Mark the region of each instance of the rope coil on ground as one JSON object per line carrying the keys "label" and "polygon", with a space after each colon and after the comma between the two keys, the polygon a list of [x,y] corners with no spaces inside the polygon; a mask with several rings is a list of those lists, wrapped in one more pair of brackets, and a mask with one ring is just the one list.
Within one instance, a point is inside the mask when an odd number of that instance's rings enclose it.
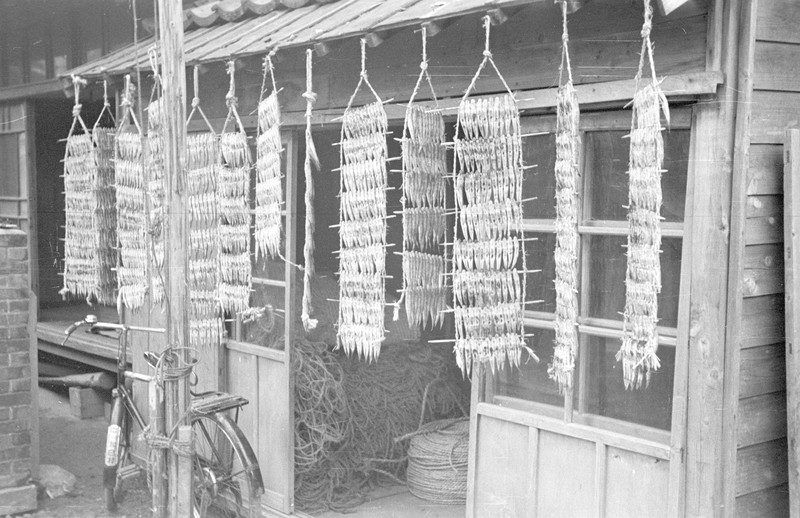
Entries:
{"label": "rope coil on ground", "polygon": [[406,480],[410,492],[420,498],[441,504],[462,504],[466,502],[469,434],[469,418],[447,419],[427,423],[411,438],[408,450],[408,463],[406,471]]}

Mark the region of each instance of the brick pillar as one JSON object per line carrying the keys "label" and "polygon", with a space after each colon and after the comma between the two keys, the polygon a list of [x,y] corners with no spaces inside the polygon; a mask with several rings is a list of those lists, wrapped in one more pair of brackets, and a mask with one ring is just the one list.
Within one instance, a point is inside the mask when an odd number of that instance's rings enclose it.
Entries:
{"label": "brick pillar", "polygon": [[0,229],[0,515],[36,510],[36,489],[31,483],[32,433],[37,427],[33,426],[32,399],[31,360],[31,340],[29,329],[30,298],[28,244],[26,234],[17,228],[3,225]]}

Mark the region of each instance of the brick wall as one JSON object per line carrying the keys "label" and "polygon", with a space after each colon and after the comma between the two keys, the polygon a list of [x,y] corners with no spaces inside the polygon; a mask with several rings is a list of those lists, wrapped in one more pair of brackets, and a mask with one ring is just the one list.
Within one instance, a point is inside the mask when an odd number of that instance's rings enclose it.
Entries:
{"label": "brick wall", "polygon": [[19,229],[0,227],[0,489],[20,486],[27,483],[31,473],[32,416],[31,407],[31,369],[29,323],[29,264],[27,235]]}

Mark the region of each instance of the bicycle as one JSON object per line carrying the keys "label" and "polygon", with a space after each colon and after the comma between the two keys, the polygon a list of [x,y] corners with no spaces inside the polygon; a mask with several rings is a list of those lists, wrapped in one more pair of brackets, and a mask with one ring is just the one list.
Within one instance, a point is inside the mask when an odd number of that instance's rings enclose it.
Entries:
{"label": "bicycle", "polygon": [[[237,424],[239,412],[249,401],[240,396],[219,392],[208,392],[199,394],[192,393],[192,402],[188,414],[194,432],[193,487],[193,518],[227,517],[257,518],[261,516],[260,500],[264,487],[258,462],[251,446]],[[106,508],[113,512],[124,497],[123,484],[125,479],[138,475],[140,468],[134,463],[131,453],[131,435],[133,421],[143,430],[148,430],[147,422],[133,400],[130,387],[134,381],[150,383],[156,377],[127,370],[126,358],[129,332],[164,333],[164,329],[100,322],[95,315],[87,315],[84,320],[73,323],[65,331],[64,345],[75,330],[82,326],[89,326],[87,332],[116,331],[118,340],[117,361],[117,386],[112,392],[113,401],[107,436],[103,478]],[[160,356],[150,352],[143,353],[147,363],[154,368],[159,368],[173,359],[168,356],[175,353],[168,349]],[[235,410],[233,420],[227,413]]]}

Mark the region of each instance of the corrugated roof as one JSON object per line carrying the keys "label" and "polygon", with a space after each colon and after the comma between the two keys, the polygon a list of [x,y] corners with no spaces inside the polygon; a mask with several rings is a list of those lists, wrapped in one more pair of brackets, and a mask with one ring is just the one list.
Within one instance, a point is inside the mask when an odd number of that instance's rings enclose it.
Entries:
{"label": "corrugated roof", "polygon": [[[359,36],[364,34],[499,8],[538,3],[551,3],[551,0],[317,0],[313,3],[306,0],[221,0],[202,5],[186,12],[192,24],[197,24],[199,19],[207,20],[209,13],[216,13],[216,24],[186,29],[184,46],[186,64],[220,61],[250,55],[265,54],[273,49],[311,45],[318,42]],[[118,75],[134,70],[137,64],[136,49],[132,44],[95,61],[80,66],[66,73],[87,76]],[[149,69],[147,50],[156,41],[151,37],[139,43],[138,64],[142,69]],[[222,13],[236,21],[224,22]]]}

